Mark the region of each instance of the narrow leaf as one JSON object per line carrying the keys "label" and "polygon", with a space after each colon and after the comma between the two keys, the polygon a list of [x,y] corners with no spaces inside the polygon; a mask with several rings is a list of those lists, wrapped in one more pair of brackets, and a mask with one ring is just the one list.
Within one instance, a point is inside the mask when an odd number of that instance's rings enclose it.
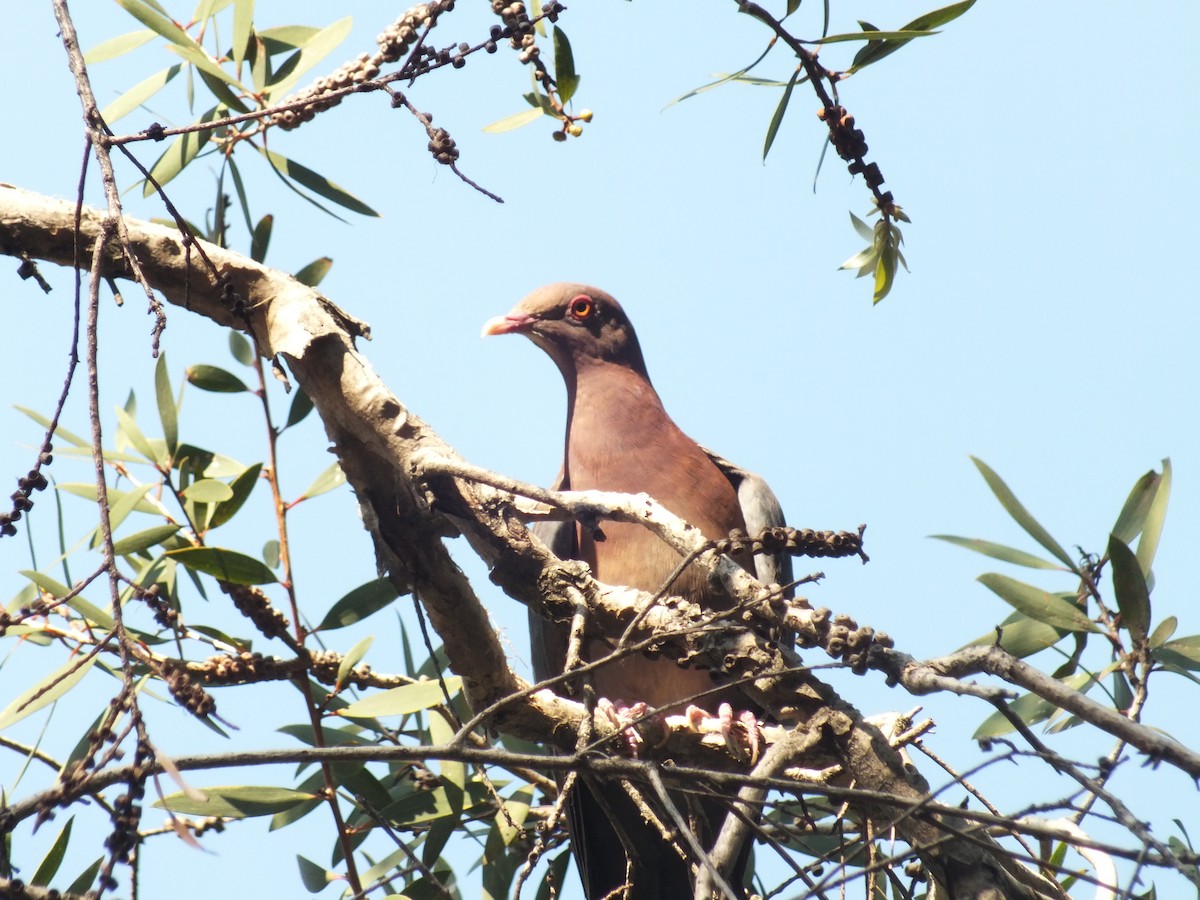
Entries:
{"label": "narrow leaf", "polygon": [[232,492],[230,498],[221,503],[214,512],[208,524],[209,529],[215,528],[230,520],[240,509],[258,482],[262,467],[260,462],[243,471],[229,486]]}
{"label": "narrow leaf", "polygon": [[997,628],[982,635],[965,646],[992,646],[998,643],[1001,648],[1018,658],[1026,658],[1056,644],[1067,632],[1030,618],[1015,610]]}
{"label": "narrow leaf", "polygon": [[792,74],[771,119],[765,139],[762,157],[765,162],[784,117],[795,85],[801,74],[801,68],[797,67]]}
{"label": "narrow leaf", "polygon": [[263,562],[247,555],[230,550],[212,547],[196,547],[170,551],[167,555],[192,571],[208,574],[221,580],[236,584],[253,585],[273,583],[277,581],[276,577]]}
{"label": "narrow leaf", "polygon": [[313,404],[310,397],[302,388],[298,388],[295,393],[291,404],[285,428],[289,428],[300,423],[313,410]]}
{"label": "narrow leaf", "polygon": [[374,640],[374,636],[368,635],[353,646],[343,657],[339,665],[335,685],[335,690],[343,688],[347,677],[364,657]]}
{"label": "narrow leaf", "polygon": [[295,502],[312,498],[336,488],[345,483],[345,475],[338,463],[334,462],[325,470]]}
{"label": "narrow leaf", "polygon": [[156,399],[168,453],[173,456],[178,446],[178,426],[177,419],[178,411],[174,398],[166,366],[166,353],[161,353],[157,362],[155,372]]}
{"label": "narrow leaf", "polygon": [[166,467],[168,460],[160,458],[149,441],[144,435],[133,417],[122,408],[116,406],[115,410],[121,431],[129,441],[132,446],[150,462]]}
{"label": "narrow leaf", "polygon": [[973,539],[949,535],[930,535],[931,538],[941,540],[1005,562],[1036,569],[1063,571],[1063,567],[1035,556],[1024,551],[981,539]]}
{"label": "narrow leaf", "polygon": [[227,370],[209,365],[196,365],[186,368],[185,373],[188,382],[205,391],[224,393],[251,392],[249,388],[236,376]]}
{"label": "narrow leaf", "polygon": [[67,887],[66,892],[69,895],[82,895],[90,890],[104,861],[104,857],[99,857],[90,865]]}
{"label": "narrow leaf", "polygon": [[578,84],[579,79],[575,71],[572,49],[566,34],[561,28],[556,26],[553,32],[555,79],[558,85],[561,102],[565,104],[570,101]]}
{"label": "narrow leaf", "polygon": [[[435,680],[417,682],[377,693],[349,705],[338,714],[350,718],[375,718],[383,716],[405,715],[439,705],[445,701],[440,684]],[[453,675],[445,679],[447,689],[452,695],[458,691],[461,685],[461,678]]]}
{"label": "narrow leaf", "polygon": [[1159,543],[1167,510],[1172,480],[1172,470],[1169,458],[1162,460],[1162,472],[1157,490],[1146,517],[1137,549],[1137,559],[1145,576],[1149,578],[1153,562]]}
{"label": "narrow leaf", "polygon": [[[90,447],[90,442],[85,440],[59,425],[55,430],[54,439],[59,440],[64,440],[77,447]],[[50,420],[41,414],[24,406],[16,405],[15,409],[33,420],[44,428],[50,428]]]}
{"label": "narrow leaf", "polygon": [[318,798],[316,794],[274,787],[236,786],[225,786],[204,789],[205,800],[197,800],[185,793],[176,793],[163,798],[153,804],[157,808],[161,808],[188,815],[242,818],[273,814]]}
{"label": "narrow leaf", "polygon": [[274,40],[287,40],[300,49],[298,59],[288,72],[286,78],[272,84],[270,94],[271,98],[276,98],[291,90],[302,74],[330,54],[350,33],[353,23],[352,17],[347,16],[322,29],[316,30],[291,27],[269,29],[261,33],[264,38],[269,36]]}
{"label": "narrow leaf", "polygon": [[320,196],[352,211],[368,216],[378,216],[377,212],[344,189],[313,170],[268,149],[260,146],[259,151],[267,157],[273,168],[282,175],[311,190]]}
{"label": "narrow leaf", "polygon": [[1024,615],[1053,627],[1073,631],[1100,632],[1099,627],[1087,617],[1086,613],[1071,602],[1027,584],[997,573],[985,573],[976,580],[983,584]]}
{"label": "narrow leaf", "polygon": [[245,57],[246,51],[252,35],[254,8],[254,0],[235,0],[233,23],[232,48],[235,65],[240,69]]}
{"label": "narrow leaf", "polygon": [[176,64],[149,76],[123,93],[102,109],[101,115],[105,122],[111,125],[141,106],[174,78],[182,68],[182,64]]}
{"label": "narrow leaf", "polygon": [[181,528],[177,525],[159,525],[136,533],[114,542],[114,553],[119,556],[135,554],[161,543],[176,534]]}
{"label": "narrow leaf", "polygon": [[5,729],[62,697],[81,681],[96,661],[97,657],[91,656],[84,660],[72,660],[29,688],[11,702],[0,713],[0,732]]}
{"label": "narrow leaf", "polygon": [[1167,642],[1172,636],[1178,627],[1178,619],[1174,616],[1168,616],[1157,625],[1149,637],[1148,641],[1150,648],[1156,648],[1161,646]]}
{"label": "narrow leaf", "polygon": [[315,630],[322,631],[338,629],[355,623],[386,607],[400,595],[389,579],[379,578],[359,586],[338,600],[328,612]]}
{"label": "narrow leaf", "polygon": [[84,60],[86,64],[91,65],[113,59],[144,45],[155,37],[155,31],[147,29],[141,29],[106,40],[97,45],[85,53]]}
{"label": "narrow leaf", "polygon": [[1151,616],[1150,598],[1146,580],[1135,553],[1113,533],[1109,539],[1107,551],[1112,566],[1114,591],[1124,626],[1128,629],[1135,641],[1140,642],[1147,637]]}
{"label": "narrow leaf", "polygon": [[1005,483],[986,463],[975,457],[970,457],[1005,510],[1024,530],[1048,551],[1061,561],[1073,572],[1078,573],[1078,569],[1073,560],[1051,535],[1046,531],[1019,501]]}
{"label": "narrow leaf", "polygon": [[263,216],[253,230],[250,253],[252,258],[257,262],[262,263],[265,259],[273,228],[273,216],[269,214]]}
{"label": "narrow leaf", "polygon": [[[150,174],[160,187],[164,186],[176,177],[199,153],[212,137],[213,129],[206,129],[198,132],[190,132],[177,136],[151,167]],[[213,107],[201,116],[197,123],[209,121],[217,115],[217,108]],[[143,190],[143,196],[148,197],[156,191],[153,183],[147,178]]]}
{"label": "narrow leaf", "polygon": [[1130,546],[1134,539],[1141,532],[1160,482],[1160,476],[1152,469],[1141,476],[1131,490],[1111,532],[1124,543]]}
{"label": "narrow leaf", "polygon": [[69,843],[74,817],[72,816],[66,823],[62,829],[31,879],[31,885],[45,887],[49,885],[59,870]]}
{"label": "narrow leaf", "polygon": [[540,108],[532,108],[506,117],[484,126],[482,130],[487,133],[497,134],[517,129],[540,119],[544,113]]}
{"label": "narrow leaf", "polygon": [[333,261],[331,257],[321,257],[306,265],[293,276],[299,282],[310,287],[316,287],[326,276],[332,267]]}

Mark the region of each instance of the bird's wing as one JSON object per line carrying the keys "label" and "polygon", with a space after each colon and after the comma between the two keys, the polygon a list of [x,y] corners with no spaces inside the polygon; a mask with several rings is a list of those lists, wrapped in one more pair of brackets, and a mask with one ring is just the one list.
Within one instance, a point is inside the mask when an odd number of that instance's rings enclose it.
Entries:
{"label": "bird's wing", "polygon": [[[738,466],[703,446],[704,451],[730,482],[736,491],[748,534],[756,538],[764,529],[785,526],[786,522],[781,504],[765,480],[757,474]],[[759,554],[754,557],[756,578],[765,584],[776,583],[787,587],[794,579],[791,556],[785,553],[774,554]],[[784,595],[791,598],[792,592],[788,587]]]}

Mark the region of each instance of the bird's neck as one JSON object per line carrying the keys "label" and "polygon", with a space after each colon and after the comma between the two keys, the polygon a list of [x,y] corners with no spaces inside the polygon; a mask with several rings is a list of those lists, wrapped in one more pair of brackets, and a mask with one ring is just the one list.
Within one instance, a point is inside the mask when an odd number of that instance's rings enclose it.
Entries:
{"label": "bird's neck", "polygon": [[596,360],[575,370],[573,391],[569,387],[565,468],[573,489],[617,489],[616,485],[581,483],[578,477],[585,471],[594,476],[606,467],[605,462],[619,455],[634,454],[657,443],[664,429],[677,430],[650,381],[644,375],[625,366]]}

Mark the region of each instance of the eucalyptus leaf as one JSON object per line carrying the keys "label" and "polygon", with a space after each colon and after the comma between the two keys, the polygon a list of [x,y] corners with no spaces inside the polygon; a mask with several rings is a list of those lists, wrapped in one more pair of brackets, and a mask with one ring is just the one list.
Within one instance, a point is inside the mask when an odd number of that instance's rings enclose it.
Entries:
{"label": "eucalyptus leaf", "polygon": [[1021,550],[984,540],[939,534],[930,536],[931,538],[941,540],[1005,562],[1036,569],[1064,570],[1062,566],[1045,560]]}
{"label": "eucalyptus leaf", "polygon": [[264,563],[254,558],[235,551],[214,547],[195,547],[168,552],[168,556],[192,571],[211,575],[221,580],[235,584],[252,585],[273,583],[277,581],[276,577]]}
{"label": "eucalyptus leaf", "polygon": [[184,793],[173,794],[154,802],[155,807],[187,815],[243,818],[270,815],[319,798],[316,794],[269,786],[223,786],[203,789],[206,800],[196,799]]}
{"label": "eucalyptus leaf", "polygon": [[96,662],[97,656],[89,656],[83,659],[73,659],[47,676],[39,680],[8,704],[0,713],[0,732],[64,696],[81,681]]}
{"label": "eucalyptus leaf", "polygon": [[337,488],[346,482],[345,475],[338,463],[334,462],[320,475],[316,478],[306,491],[298,498],[296,502],[306,499],[310,499]]}
{"label": "eucalyptus leaf", "polygon": [[976,579],[1026,616],[1054,627],[1076,632],[1099,632],[1100,628],[1087,616],[1085,612],[1073,603],[1035,587],[997,573],[986,573]]}
{"label": "eucalyptus leaf", "polygon": [[250,392],[249,388],[235,375],[227,370],[212,365],[194,365],[189,367],[184,371],[188,382],[205,391],[220,393],[227,393]]}
{"label": "eucalyptus leaf", "polygon": [[531,108],[500,119],[483,127],[484,132],[493,134],[506,132],[522,127],[540,119],[544,114],[540,108]]}
{"label": "eucalyptus leaf", "polygon": [[[442,704],[445,700],[441,686],[436,680],[416,682],[374,694],[349,705],[339,714],[348,718],[362,719],[389,716],[406,715]],[[447,690],[453,695],[461,688],[461,677],[451,676],[445,679]]]}
{"label": "eucalyptus leaf", "polygon": [[359,586],[340,598],[327,613],[315,630],[326,631],[341,628],[362,620],[393,602],[400,594],[388,578],[382,577]]}
{"label": "eucalyptus leaf", "polygon": [[971,457],[972,461],[977,467],[995,496],[1009,515],[1032,537],[1073,572],[1078,573],[1078,569],[1074,562],[1062,547],[1037,521],[1020,502],[1006,484],[986,463],[975,457]]}
{"label": "eucalyptus leaf", "polygon": [[1113,587],[1123,624],[1135,641],[1140,642],[1146,639],[1151,621],[1150,595],[1142,569],[1133,551],[1113,533],[1109,539],[1107,552],[1112,568]]}

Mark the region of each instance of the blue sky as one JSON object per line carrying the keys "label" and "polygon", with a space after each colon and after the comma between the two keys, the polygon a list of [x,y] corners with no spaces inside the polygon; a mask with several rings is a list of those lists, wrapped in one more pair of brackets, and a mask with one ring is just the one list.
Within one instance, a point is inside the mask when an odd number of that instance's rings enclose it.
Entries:
{"label": "blue sky", "polygon": [[[909,267],[888,300],[872,308],[869,285],[836,268],[861,247],[847,212],[866,215],[869,195],[831,156],[812,191],[823,136],[812,95],[800,88],[765,166],[760,151],[778,90],[731,85],[666,109],[673,98],[755,58],[769,35],[727,2],[575,2],[563,17],[582,79],[575,102],[596,112],[581,139],[552,143],[549,120],[503,135],[484,134],[482,126],[522,108],[529,74],[503,51],[419,81],[407,95],[458,140],[463,172],[506,199],[497,206],[429,159],[423,130],[379,95],[359,96],[271,146],[335,180],[383,213],[342,223],[311,211],[255,160],[244,161],[255,213],[277,216],[268,263],[291,271],[324,254],[335,260],[321,291],[374,329],[365,351],[395,393],[473,462],[540,484],[553,478],[561,451],[563,387],[550,361],[525,341],[477,338],[481,324],[545,281],[590,281],[620,298],[637,327],[652,377],[670,412],[690,435],[768,478],[795,525],[847,529],[866,522],[870,564],[824,563],[827,578],[809,597],[894,636],[899,647],[919,657],[946,653],[991,628],[1009,609],[973,579],[1004,566],[927,538],[932,533],[964,534],[1036,549],[994,501],[967,456],[988,461],[1063,545],[1099,552],[1134,479],[1170,456],[1175,486],[1156,569],[1155,615],[1177,614],[1180,635],[1200,632],[1185,566],[1200,537],[1200,457],[1196,413],[1198,367],[1191,187],[1200,121],[1197,5],[1180,0],[1126,14],[1084,3],[980,3],[959,21],[845,82],[840,93],[913,225],[904,227]],[[2,36],[8,137],[0,147],[0,180],[57,196],[73,196],[82,148],[78,109],[48,3],[12,4]],[[3,310],[7,371],[0,417],[0,472],[23,473],[38,433],[9,403],[50,410],[66,357],[70,279],[52,269],[50,297],[9,274]],[[282,839],[252,822],[210,841],[202,875],[177,884],[175,866],[197,866],[195,850],[153,846],[144,895],[209,896],[215,883],[298,891],[293,853],[325,860],[326,840],[315,833]],[[297,578],[316,618],[341,594],[374,574],[369,543],[345,490],[296,510]],[[102,407],[112,409],[134,388],[153,423],[153,368],[142,305],[130,290],[124,308],[103,307]],[[183,426],[248,463],[262,457],[262,439],[247,399],[188,392]],[[1115,783],[1163,838],[1178,815],[1200,834],[1191,785],[1177,773],[1128,768]],[[324,24],[351,13],[356,27],[330,65],[369,49],[387,19],[375,4],[258,3],[258,24]],[[173,308],[163,344],[177,385],[184,366],[202,361],[235,368],[217,328]],[[939,727],[932,745],[963,768],[979,759],[966,739],[988,711],[974,701],[924,698]],[[298,494],[331,460],[315,420],[285,440],[285,483]],[[101,103],[170,61],[156,43],[91,71]],[[1144,718],[1195,746],[1200,728],[1183,714],[1195,693],[1161,676]],[[73,10],[85,48],[138,26],[114,3],[91,0]],[[896,28],[933,4],[835,3],[833,31],[854,30],[857,18]],[[1067,792],[1066,786],[992,770],[978,780],[1002,807]],[[837,685],[866,713],[910,708],[918,702],[868,678],[837,677]],[[195,220],[210,206],[216,168],[208,161],[171,185],[173,198]],[[166,753],[216,746],[204,729],[167,709],[157,737]],[[175,84],[115,130],[187,121],[182,88]],[[518,657],[524,658],[523,612],[482,579],[479,588]],[[368,663],[396,670],[394,619],[386,612],[343,640],[380,633]],[[0,543],[0,598],[15,595],[29,558],[24,539]],[[45,655],[23,647],[0,670],[0,705],[6,704]],[[485,9],[461,4],[442,42],[477,39],[491,24]],[[287,740],[254,730],[254,706],[221,696],[253,747]],[[265,503],[259,521],[229,539],[251,553],[270,535]],[[1053,739],[1062,752],[1100,755],[1111,742],[1086,742],[1079,730]],[[88,467],[62,458],[53,471],[58,480],[87,480]],[[792,68],[779,50],[758,72],[785,79]],[[131,215],[163,215],[133,190],[125,196]],[[53,721],[47,740],[72,743],[78,727]],[[854,51],[844,44],[823,54],[827,66],[843,67]],[[69,407],[68,428],[84,430],[82,391]],[[819,5],[801,15],[801,33],[819,33]],[[37,535],[50,546],[52,522],[44,515]],[[1037,583],[1057,591],[1074,585],[1051,577]],[[249,243],[235,218],[234,245]],[[11,756],[0,777],[11,788]]]}

